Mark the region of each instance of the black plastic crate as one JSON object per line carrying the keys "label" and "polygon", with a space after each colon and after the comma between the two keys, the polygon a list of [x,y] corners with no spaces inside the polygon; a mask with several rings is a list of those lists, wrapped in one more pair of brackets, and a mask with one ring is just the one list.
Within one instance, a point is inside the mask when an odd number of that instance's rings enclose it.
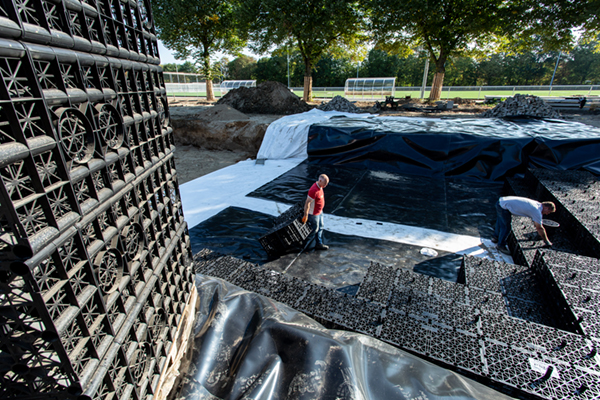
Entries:
{"label": "black plastic crate", "polygon": [[304,240],[309,236],[312,230],[309,224],[303,224],[297,218],[287,223],[274,227],[270,232],[259,238],[259,242],[269,257],[276,257],[293,250],[300,250]]}

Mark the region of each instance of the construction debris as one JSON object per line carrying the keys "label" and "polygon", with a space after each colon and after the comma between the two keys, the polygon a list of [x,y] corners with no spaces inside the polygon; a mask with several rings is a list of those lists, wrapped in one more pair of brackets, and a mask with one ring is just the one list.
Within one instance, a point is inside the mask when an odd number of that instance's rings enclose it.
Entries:
{"label": "construction debris", "polygon": [[550,118],[561,118],[561,115],[550,106],[537,96],[516,94],[516,95],[507,99],[492,109],[481,114],[480,117],[487,118],[498,118],[516,116],[524,116]]}
{"label": "construction debris", "polygon": [[257,87],[242,87],[230,91],[215,104],[221,105],[228,105],[243,113],[252,114],[269,114],[290,115],[309,111],[312,107],[290,91],[283,83],[268,81],[259,84]]}
{"label": "construction debris", "polygon": [[360,113],[363,111],[345,98],[341,96],[337,95],[330,101],[326,103],[322,103],[318,108],[319,110],[326,111],[335,111],[353,113]]}

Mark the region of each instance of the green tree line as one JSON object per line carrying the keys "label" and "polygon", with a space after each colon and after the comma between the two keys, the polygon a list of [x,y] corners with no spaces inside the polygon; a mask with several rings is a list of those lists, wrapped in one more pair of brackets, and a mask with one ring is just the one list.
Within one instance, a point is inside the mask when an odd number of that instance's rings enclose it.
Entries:
{"label": "green tree line", "polygon": [[[207,80],[207,99],[213,100],[212,81],[226,70],[232,77],[239,70],[253,70],[252,60],[240,60],[240,52],[245,46],[258,54],[272,53],[269,58],[256,60],[254,73],[257,80],[267,79],[261,75],[269,72],[271,80],[287,81],[287,58],[290,51],[290,84],[297,87],[301,76],[305,100],[312,98],[312,84],[322,86],[345,79],[361,60],[358,74],[364,76],[399,76],[398,84],[420,84],[418,61],[429,60],[432,72],[430,100],[439,99],[443,84],[484,84],[501,77],[505,85],[524,80],[523,84],[535,84],[548,76],[554,54],[568,53],[561,69],[564,79],[594,80],[569,62],[587,49],[584,45],[576,46],[580,37],[580,43],[588,43],[598,39],[600,32],[600,0],[298,0],[153,0],[152,6],[157,35],[178,59],[193,58]],[[223,52],[235,57],[236,64],[215,63],[214,56]],[[366,53],[365,48],[377,49]]]}
{"label": "green tree line", "polygon": [[[446,67],[445,86],[500,86],[523,85],[549,85],[558,58],[559,52],[550,52],[539,54],[532,52],[526,52],[522,54],[496,54],[480,59],[464,56],[449,60]],[[378,49],[372,49],[363,62],[359,64],[346,57],[337,58],[330,54],[326,54],[317,62],[313,74],[313,85],[317,87],[343,87],[347,78],[362,77],[396,77],[396,86],[421,86],[426,55],[423,51],[404,56],[394,55]],[[589,84],[600,85],[600,53],[594,51],[599,43],[591,42],[577,46],[569,53],[561,53],[554,81],[554,85],[584,85]],[[216,64],[227,65],[220,78],[230,80],[238,80],[277,81],[288,85],[288,55],[274,55],[257,59],[243,54],[230,61],[225,58]],[[292,87],[303,86],[304,68],[300,55],[294,51],[289,58],[289,82]],[[178,65],[178,72],[198,72],[191,62]],[[162,67],[167,72],[176,72],[175,64],[167,64]],[[428,85],[433,81],[434,71],[429,70]]]}

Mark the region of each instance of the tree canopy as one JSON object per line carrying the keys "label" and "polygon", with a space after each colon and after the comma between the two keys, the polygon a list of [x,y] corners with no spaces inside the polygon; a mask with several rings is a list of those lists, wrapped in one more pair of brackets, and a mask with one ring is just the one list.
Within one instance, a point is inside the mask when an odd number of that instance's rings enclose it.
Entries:
{"label": "tree canopy", "polygon": [[168,72],[192,73],[197,73],[197,69],[193,63],[189,61],[187,61],[182,64],[177,64],[173,63],[165,64],[162,65],[163,71]]}
{"label": "tree canopy", "polygon": [[153,14],[158,36],[163,42],[167,48],[174,50],[176,58],[181,59],[191,57],[200,65],[200,69],[207,82],[207,100],[213,100],[212,79],[216,72],[211,65],[211,57],[218,52],[225,52],[234,53],[242,48],[245,44],[239,33],[237,18],[235,14],[237,2],[229,0],[152,0]]}
{"label": "tree canopy", "polygon": [[441,0],[437,1],[425,0],[365,0],[371,12],[371,28],[381,48],[403,47],[422,48],[426,50],[436,69],[430,97],[433,100],[439,99],[445,74],[446,63],[451,56],[456,56],[469,49],[484,48],[490,44],[495,35],[501,35],[512,28],[512,13],[516,8],[508,8],[505,0]]}
{"label": "tree canopy", "polygon": [[355,43],[363,26],[363,14],[360,10],[358,2],[343,0],[245,0],[245,6],[242,10],[243,19],[247,25],[250,39],[256,51],[265,52],[274,46],[283,46],[292,43],[297,47],[304,64],[304,99],[309,100],[312,96],[312,74],[315,66],[328,49],[339,43]]}
{"label": "tree canopy", "polygon": [[[557,51],[542,52],[534,51],[526,51],[519,54],[497,52],[485,57],[474,57],[466,55],[455,56],[447,61],[445,82],[452,86],[466,86],[549,85],[558,55]],[[401,56],[373,48],[368,54],[359,71],[360,77],[396,77],[396,86],[421,86],[423,69],[427,54],[423,51]],[[600,85],[600,53],[594,51],[598,46],[598,42],[582,42],[574,47],[569,53],[562,53],[554,83],[558,85]],[[357,65],[348,57],[341,57],[325,54],[316,65],[313,73],[314,85],[320,87],[343,87],[346,79],[357,76]],[[238,75],[235,68],[229,68],[229,79],[256,79],[259,83],[268,80],[273,80],[287,84],[287,56],[273,54],[271,57],[265,57],[256,62],[245,63],[244,71],[254,71],[249,74],[243,73]],[[298,52],[290,52],[290,83],[292,87],[302,86],[304,69],[302,59]],[[229,63],[230,66],[242,61],[235,59]],[[433,77],[435,71],[429,71],[429,82]]]}

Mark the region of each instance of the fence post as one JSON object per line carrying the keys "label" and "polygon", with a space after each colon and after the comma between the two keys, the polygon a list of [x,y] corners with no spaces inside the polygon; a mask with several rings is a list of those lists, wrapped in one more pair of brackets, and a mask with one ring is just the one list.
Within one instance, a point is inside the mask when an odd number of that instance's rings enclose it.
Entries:
{"label": "fence post", "polygon": [[514,86],[513,89],[512,96],[514,96],[516,88]]}

